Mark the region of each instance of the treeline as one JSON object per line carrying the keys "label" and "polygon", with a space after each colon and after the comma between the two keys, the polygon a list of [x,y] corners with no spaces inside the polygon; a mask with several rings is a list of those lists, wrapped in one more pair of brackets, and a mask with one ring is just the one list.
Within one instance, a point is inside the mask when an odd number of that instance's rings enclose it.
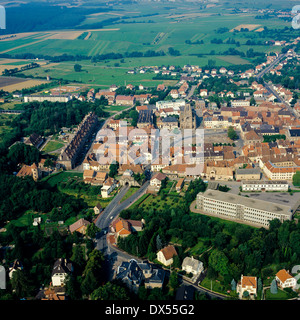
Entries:
{"label": "treeline", "polygon": [[[25,53],[12,55],[8,54],[0,54],[0,58],[24,59],[34,59],[47,60],[51,62],[79,61],[86,60],[90,60],[94,63],[101,61],[108,60],[112,60],[128,58],[143,57],[148,57],[165,56],[166,54],[163,50],[156,51],[152,50],[148,50],[144,52],[136,51],[131,52],[119,53],[112,52],[104,54],[97,54],[93,56],[83,55],[76,55],[64,54],[56,56],[43,55],[41,54]],[[172,50],[167,52],[171,55],[175,55],[179,53],[179,51],[170,49]]]}
{"label": "treeline", "polygon": [[21,67],[20,68],[6,69],[2,72],[2,75],[5,76],[10,76],[14,74],[22,71],[29,70],[31,69],[40,67],[41,66],[37,63],[33,62],[29,64]]}

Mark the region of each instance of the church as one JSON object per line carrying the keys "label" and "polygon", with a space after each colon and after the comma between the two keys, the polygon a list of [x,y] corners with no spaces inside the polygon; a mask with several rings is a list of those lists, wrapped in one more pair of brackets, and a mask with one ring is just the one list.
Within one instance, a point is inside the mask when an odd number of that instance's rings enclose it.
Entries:
{"label": "church", "polygon": [[180,123],[180,129],[196,129],[196,116],[190,104],[186,104],[183,109],[183,110],[180,111],[180,115],[179,119]]}

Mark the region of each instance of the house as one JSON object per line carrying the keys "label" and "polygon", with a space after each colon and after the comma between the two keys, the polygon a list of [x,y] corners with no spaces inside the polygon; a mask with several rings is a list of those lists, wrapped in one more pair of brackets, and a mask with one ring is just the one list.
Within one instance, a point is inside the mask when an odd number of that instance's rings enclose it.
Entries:
{"label": "house", "polygon": [[39,169],[35,163],[34,162],[31,166],[27,165],[23,165],[19,171],[16,175],[18,177],[19,177],[23,178],[27,176],[31,176],[32,177],[34,181],[36,181],[40,178],[42,174],[40,169]]}
{"label": "house", "polygon": [[176,191],[179,192],[180,192],[184,184],[184,178],[180,178],[177,183],[176,186]]}
{"label": "house", "polygon": [[119,218],[112,222],[112,229],[115,233],[115,237],[116,239],[119,237],[123,238],[128,236],[129,235],[133,232],[138,232],[143,230],[143,227],[144,225],[142,221],[134,220],[128,220],[121,218]]}
{"label": "house", "polygon": [[115,103],[118,105],[125,106],[133,106],[135,103],[135,97],[133,96],[117,95],[115,99]]}
{"label": "house", "polygon": [[144,284],[146,289],[150,289],[157,288],[161,289],[163,287],[165,276],[165,271],[162,269],[153,269],[152,273],[150,277],[146,278]]}
{"label": "house", "polygon": [[94,213],[97,215],[101,213],[103,210],[103,209],[100,203],[96,203],[98,204],[92,209],[94,209]]}
{"label": "house", "polygon": [[283,270],[278,271],[276,275],[276,280],[281,288],[293,288],[296,286],[297,282],[296,278],[295,278],[291,275],[285,269],[281,269]]}
{"label": "house", "polygon": [[72,263],[67,260],[68,259],[59,258],[54,264],[51,277],[52,279],[52,284],[54,287],[57,286],[64,286],[65,284],[66,277],[71,273],[73,272],[73,268]]}
{"label": "house", "polygon": [[72,233],[76,231],[84,235],[86,232],[87,227],[90,223],[90,222],[82,218],[81,218],[74,223],[69,226],[69,231]]}
{"label": "house", "polygon": [[101,196],[104,198],[108,198],[111,192],[115,189],[117,185],[115,179],[110,177],[108,178],[107,178],[103,184],[102,188],[101,189]]}
{"label": "house", "polygon": [[159,191],[161,187],[162,183],[166,178],[166,175],[160,172],[155,173],[157,174],[152,175],[154,176],[150,179],[150,188],[154,190],[155,191]]}
{"label": "house", "polygon": [[166,266],[168,266],[172,264],[173,262],[173,257],[178,255],[177,254],[175,247],[172,245],[168,245],[168,246],[160,250],[157,254],[157,260]]}
{"label": "house", "polygon": [[26,139],[24,143],[27,145],[30,145],[36,147],[37,149],[42,145],[44,141],[43,137],[42,137],[36,133],[31,134],[27,139]]}
{"label": "house", "polygon": [[203,263],[200,261],[196,259],[193,258],[195,257],[186,257],[183,261],[182,266],[182,270],[186,271],[186,273],[191,273],[195,276],[197,276],[201,274],[201,273],[204,269]]}
{"label": "house", "polygon": [[257,277],[249,276],[245,276],[241,275],[241,279],[239,283],[238,281],[237,287],[236,289],[240,299],[242,299],[244,292],[246,291],[249,293],[250,297],[253,296],[257,295]]}
{"label": "house", "polygon": [[141,262],[137,262],[134,258],[129,261],[123,261],[121,265],[118,267],[117,272],[116,278],[122,281],[131,291],[137,292],[139,288],[144,282],[146,289],[158,288],[162,288],[164,283],[165,275],[165,271],[161,269],[154,268],[149,262],[145,261]]}

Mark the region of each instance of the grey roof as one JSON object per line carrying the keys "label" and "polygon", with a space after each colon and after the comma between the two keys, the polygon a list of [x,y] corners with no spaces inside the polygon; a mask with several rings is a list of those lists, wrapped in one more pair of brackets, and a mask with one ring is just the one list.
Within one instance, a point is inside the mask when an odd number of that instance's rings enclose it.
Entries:
{"label": "grey roof", "polygon": [[52,272],[52,276],[58,273],[63,274],[72,272],[73,268],[72,267],[72,263],[67,260],[68,259],[59,258],[54,264]]}
{"label": "grey roof", "polygon": [[146,279],[145,282],[146,283],[157,283],[162,284],[164,281],[165,275],[165,271],[162,269],[155,269],[153,272],[151,277]]}
{"label": "grey roof", "polygon": [[198,196],[204,196],[205,198],[209,198],[215,200],[238,205],[243,205],[243,206],[260,210],[273,213],[287,216],[290,218],[292,215],[292,211],[291,206],[282,205],[280,204],[266,201],[249,197],[240,196],[232,193],[226,193],[216,190],[212,190],[208,189],[204,193],[199,193]]}
{"label": "grey roof", "polygon": [[266,184],[270,185],[274,185],[281,184],[288,185],[288,182],[287,181],[277,180],[264,180],[266,181],[260,180],[254,180],[250,181],[243,181],[242,184],[257,184],[266,185]]}
{"label": "grey roof", "polygon": [[246,168],[242,169],[236,169],[236,174],[260,174],[260,169],[258,168],[253,168],[249,169]]}

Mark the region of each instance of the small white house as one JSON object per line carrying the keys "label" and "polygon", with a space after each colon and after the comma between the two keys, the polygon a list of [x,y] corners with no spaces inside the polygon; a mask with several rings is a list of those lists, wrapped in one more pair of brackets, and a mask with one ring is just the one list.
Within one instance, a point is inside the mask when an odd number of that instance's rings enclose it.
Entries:
{"label": "small white house", "polygon": [[55,286],[64,286],[67,275],[71,273],[73,270],[72,264],[71,263],[66,260],[68,259],[59,258],[55,263],[53,268],[51,277],[52,279],[52,285]]}
{"label": "small white house", "polygon": [[108,198],[111,192],[116,188],[116,184],[115,179],[111,178],[108,178],[104,183],[101,189],[101,196],[104,198]]}
{"label": "small white house", "polygon": [[295,278],[291,275],[284,269],[283,269],[279,271],[278,271],[276,275],[276,280],[281,288],[293,288],[296,286],[297,282]]}
{"label": "small white house", "polygon": [[160,250],[157,254],[157,260],[166,266],[168,266],[172,264],[173,262],[173,257],[178,255],[177,254],[175,247],[171,245],[168,246]]}
{"label": "small white house", "polygon": [[182,266],[182,270],[186,271],[187,273],[191,273],[196,276],[201,274],[201,273],[204,269],[203,264],[202,262],[196,259],[193,258],[195,257],[186,257],[183,261]]}

